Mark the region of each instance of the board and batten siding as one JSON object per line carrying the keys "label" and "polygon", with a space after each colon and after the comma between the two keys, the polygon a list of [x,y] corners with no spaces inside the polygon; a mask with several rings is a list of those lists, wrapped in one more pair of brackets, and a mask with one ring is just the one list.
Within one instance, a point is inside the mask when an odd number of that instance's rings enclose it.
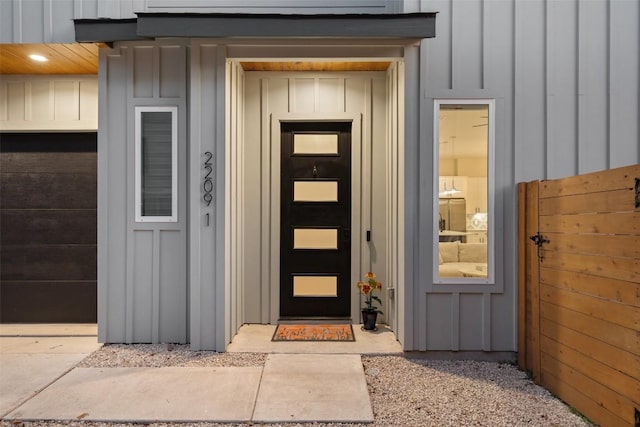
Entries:
{"label": "board and batten siding", "polygon": [[[417,252],[406,260],[407,280],[416,284],[414,299],[407,311],[408,327],[404,348],[420,350],[516,350],[516,317],[517,182],[535,179],[550,179],[638,163],[640,159],[640,48],[640,2],[633,0],[457,1],[447,0],[405,1],[405,11],[437,12],[436,38],[423,41],[419,53],[408,51],[408,64],[419,60],[420,85],[414,89],[420,94],[413,98],[407,90],[407,134],[417,133],[420,147],[412,147],[412,138],[407,138],[406,161],[406,197],[418,200],[417,208],[407,203],[407,254],[417,247]],[[431,260],[435,249],[432,228],[432,204],[437,198],[432,189],[431,166],[433,162],[433,99],[487,98],[496,100],[495,214],[496,282],[494,286],[432,284]],[[418,239],[412,237],[419,230]]]}
{"label": "board and batten siding", "polygon": [[[98,333],[100,342],[188,342],[187,319],[187,234],[188,214],[186,206],[187,103],[187,49],[181,42],[165,41],[142,43],[122,43],[111,49],[105,48],[100,51],[100,78],[98,158],[98,209],[100,221],[98,227]],[[173,223],[151,222],[135,223],[134,195],[135,191],[135,160],[134,114],[136,106],[178,106],[178,221]]]}
{"label": "board and batten siding", "polygon": [[136,18],[136,12],[199,13],[289,13],[306,14],[329,13],[396,13],[401,11],[401,0],[218,0],[38,0],[1,0],[0,5],[0,43],[71,43],[75,41],[73,19],[94,19],[98,18],[119,19]]}
{"label": "board and batten siding", "polygon": [[[295,73],[245,72],[245,93],[243,163],[243,174],[244,250],[242,260],[242,284],[245,296],[244,323],[274,323],[278,321],[279,267],[271,250],[280,246],[279,236],[271,233],[273,221],[279,223],[279,218],[273,218],[273,192],[271,174],[275,173],[269,165],[276,151],[272,151],[272,127],[276,126],[279,139],[279,119],[331,120],[353,117],[352,148],[356,159],[362,158],[361,164],[355,165],[352,172],[354,191],[354,213],[356,220],[351,226],[353,245],[361,245],[352,252],[360,254],[360,259],[352,258],[352,269],[358,271],[353,283],[367,271],[374,271],[387,288],[391,282],[388,275],[387,248],[387,180],[387,74],[383,72],[331,72],[319,73],[309,72]],[[392,304],[387,303],[386,292],[382,296],[387,321],[395,325]],[[359,294],[355,286],[350,289],[352,296],[352,312],[359,312]],[[366,230],[372,230],[372,241],[367,243],[364,238]]]}
{"label": "board and batten siding", "polygon": [[1,75],[0,80],[0,131],[8,132],[39,131],[96,131],[98,123],[98,82],[96,77],[76,76],[44,76],[22,75]]}
{"label": "board and batten siding", "polygon": [[[189,145],[189,246],[190,250],[189,265],[189,313],[190,343],[193,350],[224,350],[235,332],[232,326],[231,317],[238,307],[231,305],[231,277],[225,273],[226,258],[230,253],[230,240],[225,238],[226,226],[230,213],[226,202],[227,182],[225,170],[228,166],[226,139],[225,113],[227,106],[225,86],[227,82],[226,47],[210,41],[193,41],[190,48]],[[212,153],[213,183],[212,202],[208,207],[203,200],[203,182],[207,173],[205,167],[206,152]]]}

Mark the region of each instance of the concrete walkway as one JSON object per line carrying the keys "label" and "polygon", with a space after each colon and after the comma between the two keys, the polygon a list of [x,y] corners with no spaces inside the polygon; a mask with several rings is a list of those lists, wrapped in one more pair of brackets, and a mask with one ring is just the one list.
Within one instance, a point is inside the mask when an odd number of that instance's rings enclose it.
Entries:
{"label": "concrete walkway", "polygon": [[9,335],[6,329],[0,328],[0,398],[3,419],[28,421],[47,420],[80,420],[130,422],[172,421],[253,422],[373,422],[373,416],[360,354],[269,354],[264,367],[237,367],[89,368],[71,368],[75,364],[98,347],[95,336],[37,336],[27,333]]}
{"label": "concrete walkway", "polygon": [[401,354],[403,350],[394,333],[386,325],[378,325],[378,331],[363,331],[359,325],[353,325],[355,341],[351,342],[313,342],[309,341],[289,342],[281,341],[275,342],[270,341],[275,331],[276,325],[266,325],[248,324],[242,326],[226,350],[231,353],[238,352],[269,353],[320,354]]}
{"label": "concrete walkway", "polygon": [[0,324],[0,417],[4,417],[9,412],[67,373],[79,362],[101,346],[97,341],[97,334],[96,325],[18,325]]}

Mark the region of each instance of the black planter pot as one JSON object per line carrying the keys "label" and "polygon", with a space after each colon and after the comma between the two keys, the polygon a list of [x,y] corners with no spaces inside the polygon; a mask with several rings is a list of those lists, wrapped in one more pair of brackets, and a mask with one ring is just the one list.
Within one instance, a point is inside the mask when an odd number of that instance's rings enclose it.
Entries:
{"label": "black planter pot", "polygon": [[376,328],[377,314],[379,314],[375,311],[370,311],[362,310],[362,315],[363,329],[366,330],[370,330],[372,331],[378,329]]}

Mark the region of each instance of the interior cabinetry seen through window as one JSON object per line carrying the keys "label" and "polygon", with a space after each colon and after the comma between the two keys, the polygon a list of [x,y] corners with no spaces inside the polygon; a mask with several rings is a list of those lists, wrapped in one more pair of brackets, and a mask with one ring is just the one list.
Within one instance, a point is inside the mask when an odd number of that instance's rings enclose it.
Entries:
{"label": "interior cabinetry seen through window", "polygon": [[435,148],[434,181],[437,185],[437,198],[434,202],[434,234],[438,250],[434,251],[434,282],[439,283],[456,283],[469,281],[483,283],[491,283],[493,275],[493,184],[494,100],[436,100],[435,105]]}

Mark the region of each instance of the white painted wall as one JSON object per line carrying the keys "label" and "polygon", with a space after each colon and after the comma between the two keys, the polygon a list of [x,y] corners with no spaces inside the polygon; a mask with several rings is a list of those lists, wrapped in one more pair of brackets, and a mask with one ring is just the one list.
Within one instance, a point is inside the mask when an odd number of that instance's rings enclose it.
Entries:
{"label": "white painted wall", "polygon": [[73,76],[0,75],[0,131],[96,131],[98,123],[98,77]]}

